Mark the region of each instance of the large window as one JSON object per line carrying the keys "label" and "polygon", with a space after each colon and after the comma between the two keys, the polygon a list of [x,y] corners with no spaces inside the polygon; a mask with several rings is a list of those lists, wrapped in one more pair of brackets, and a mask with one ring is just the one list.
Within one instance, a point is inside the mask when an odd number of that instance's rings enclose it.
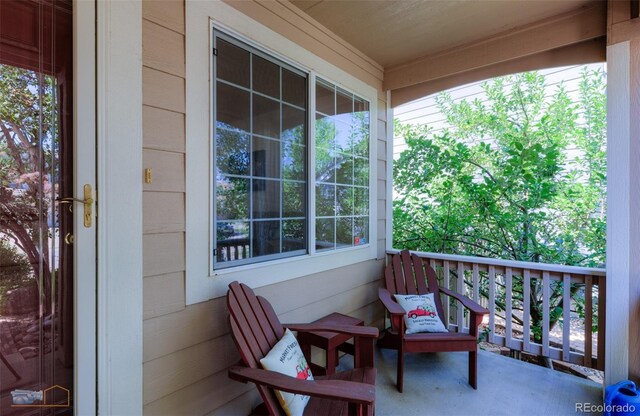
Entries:
{"label": "large window", "polygon": [[306,74],[219,33],[215,33],[215,115],[214,174],[215,262],[218,267],[222,267],[305,253],[307,246],[306,218],[307,174],[306,166],[307,152],[307,78]]}
{"label": "large window", "polygon": [[[214,116],[213,171],[213,263],[214,269],[369,244],[369,141],[370,137],[369,102],[352,93],[225,34],[214,30],[213,101]],[[307,203],[310,196],[314,197],[315,204]],[[310,137],[309,131],[315,131],[314,137]]]}

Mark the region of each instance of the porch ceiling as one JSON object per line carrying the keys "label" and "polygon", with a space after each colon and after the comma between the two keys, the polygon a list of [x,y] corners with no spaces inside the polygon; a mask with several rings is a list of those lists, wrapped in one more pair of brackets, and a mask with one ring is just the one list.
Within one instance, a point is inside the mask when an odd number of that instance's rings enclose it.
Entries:
{"label": "porch ceiling", "polygon": [[384,67],[388,68],[459,46],[484,39],[509,30],[590,5],[599,0],[447,0],[349,0],[290,0],[293,4],[366,54]]}

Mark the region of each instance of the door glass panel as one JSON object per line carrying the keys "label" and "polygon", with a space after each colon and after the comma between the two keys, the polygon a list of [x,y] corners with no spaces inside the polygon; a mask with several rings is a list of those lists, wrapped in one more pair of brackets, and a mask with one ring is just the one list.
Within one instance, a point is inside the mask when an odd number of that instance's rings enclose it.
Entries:
{"label": "door glass panel", "polygon": [[73,397],[73,253],[71,205],[60,203],[58,199],[72,197],[72,150],[71,7],[71,1],[25,2],[1,0],[0,5],[0,208],[0,415],[29,415],[72,414]]}

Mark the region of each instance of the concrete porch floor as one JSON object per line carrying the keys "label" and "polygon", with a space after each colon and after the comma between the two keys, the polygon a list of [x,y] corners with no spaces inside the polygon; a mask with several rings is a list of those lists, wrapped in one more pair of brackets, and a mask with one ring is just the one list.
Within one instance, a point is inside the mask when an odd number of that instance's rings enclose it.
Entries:
{"label": "concrete porch floor", "polygon": [[455,352],[449,353],[413,353],[405,355],[404,393],[398,393],[395,385],[397,355],[395,351],[377,349],[376,364],[378,371],[376,385],[376,415],[382,416],[467,415],[576,415],[576,403],[602,404],[601,386],[591,381],[480,350],[478,360],[478,390],[473,390],[468,384],[468,354]]}

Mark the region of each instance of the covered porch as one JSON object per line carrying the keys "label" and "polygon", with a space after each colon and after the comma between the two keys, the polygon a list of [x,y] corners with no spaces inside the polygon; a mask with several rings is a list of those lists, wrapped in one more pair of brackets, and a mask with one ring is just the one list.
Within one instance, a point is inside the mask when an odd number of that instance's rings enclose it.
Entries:
{"label": "covered porch", "polygon": [[[109,387],[99,403],[106,409],[126,409],[133,414],[248,414],[259,398],[253,386],[229,381],[227,369],[240,359],[229,331],[224,293],[230,280],[243,280],[271,302],[281,322],[309,322],[335,311],[361,318],[367,325],[384,327],[384,312],[377,297],[388,252],[392,249],[393,107],[451,86],[506,73],[606,59],[609,65],[609,165],[610,195],[606,271],[553,269],[464,258],[432,258],[448,285],[478,299],[474,280],[497,275],[507,289],[515,277],[540,280],[545,288],[558,283],[567,294],[574,283],[600,296],[598,316],[603,330],[595,335],[585,331],[583,349],[574,349],[564,328],[558,344],[547,332],[537,344],[505,325],[505,335],[489,334],[501,346],[605,370],[605,384],[639,376],[640,358],[635,355],[638,329],[630,324],[637,308],[640,279],[636,259],[640,241],[634,216],[640,206],[637,193],[638,131],[631,118],[640,105],[630,99],[639,88],[637,59],[640,51],[636,1],[586,1],[546,2],[560,8],[517,20],[484,33],[464,31],[479,15],[486,24],[496,18],[479,7],[459,21],[447,20],[448,34],[467,33],[450,44],[439,42],[427,51],[412,47],[398,36],[408,26],[428,26],[413,20],[410,6],[401,13],[386,9],[396,19],[367,22],[357,2],[220,1],[220,2],[146,1],[126,23],[137,38],[131,61],[138,66],[140,100],[134,103],[138,135],[132,176],[151,168],[157,175],[153,182],[138,183],[132,192],[140,216],[119,223],[118,230],[134,230],[140,238],[132,252],[100,259],[102,270],[110,270],[99,289],[112,295],[102,310],[103,325],[130,342],[125,349],[101,335],[110,359],[98,357],[102,385]],[[209,17],[220,20],[222,27],[293,62],[299,62],[342,85],[364,85],[371,93],[370,207],[371,228],[360,258],[345,251],[333,257],[308,256],[299,263],[274,262],[243,268],[235,275],[210,269],[210,177],[193,175],[193,166],[211,167],[210,154],[193,144],[210,138],[211,94],[209,80]],[[602,385],[483,351],[479,357],[479,390],[472,390],[466,382],[467,357],[464,353],[408,354],[404,394],[395,390],[395,352],[377,350],[377,414],[575,414],[575,403],[602,403]],[[115,18],[126,13],[114,2],[104,6],[113,16],[103,31],[116,34],[122,24]],[[465,331],[463,312],[448,310],[449,329]],[[106,241],[111,248],[128,239],[125,232],[115,231]],[[340,19],[352,13],[369,29],[350,26]],[[366,33],[375,33],[392,43],[388,47],[368,40]],[[110,45],[113,56],[132,39],[123,37]],[[430,44],[427,34],[414,33],[413,46]],[[315,203],[314,174],[309,179],[308,205]],[[116,201],[115,180],[102,201]],[[122,305],[133,305],[134,314],[118,315]],[[107,371],[108,362],[132,363]],[[136,279],[132,279],[127,260],[136,265]],[[117,68],[113,71],[125,78],[130,72]],[[383,24],[395,30],[376,32]],[[507,12],[516,15],[515,1]],[[540,302],[548,302],[549,289]],[[284,273],[273,273],[276,264]],[[100,136],[99,144],[112,136]]]}

